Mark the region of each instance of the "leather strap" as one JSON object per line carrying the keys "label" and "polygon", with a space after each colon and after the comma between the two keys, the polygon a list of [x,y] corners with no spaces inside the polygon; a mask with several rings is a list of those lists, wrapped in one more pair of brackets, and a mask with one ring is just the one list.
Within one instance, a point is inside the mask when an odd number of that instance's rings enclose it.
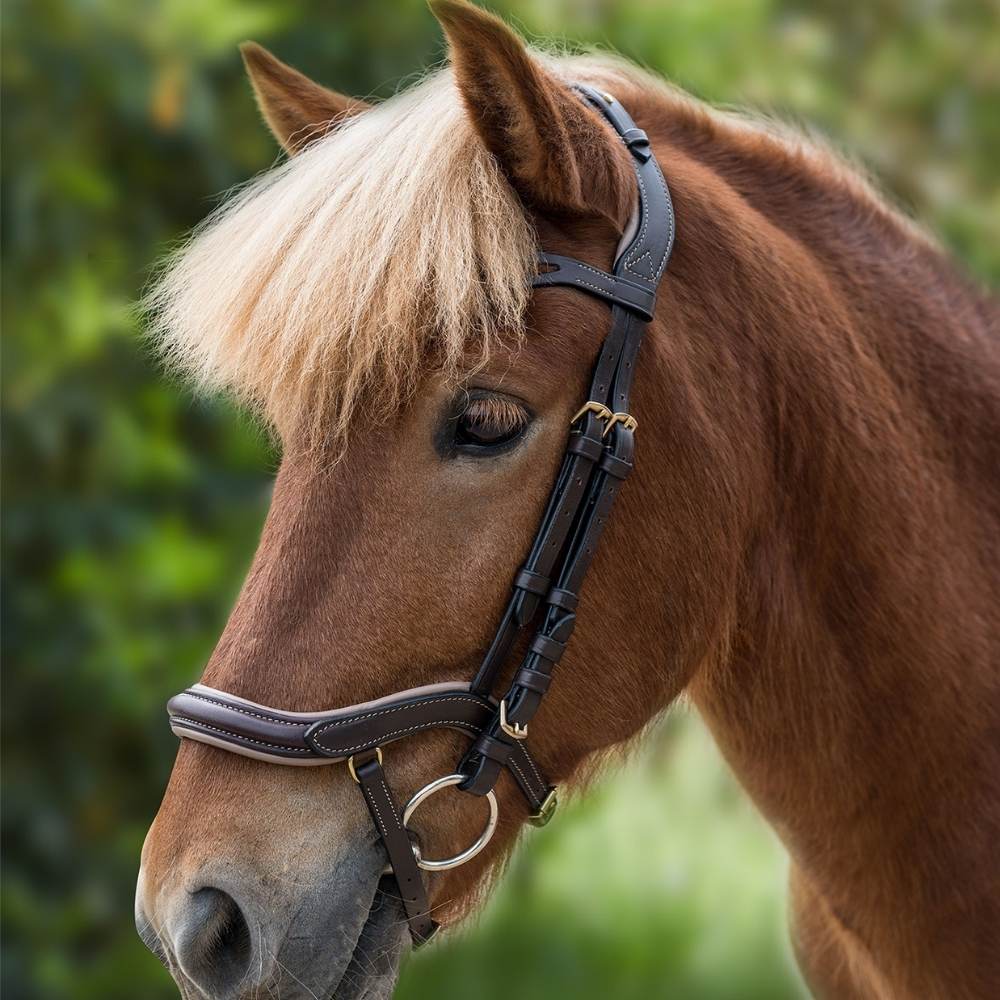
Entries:
{"label": "leather strap", "polygon": [[539,272],[533,281],[533,287],[571,286],[608,302],[631,310],[647,322],[652,320],[655,306],[655,291],[638,283],[606,272],[574,259],[551,253],[540,253],[539,263],[550,269]]}
{"label": "leather strap", "polygon": [[438,929],[438,925],[431,919],[429,901],[410,837],[402,822],[399,809],[386,781],[384,770],[373,752],[362,762],[354,761],[354,772],[376,828],[385,847],[409,924],[415,947],[427,942]]}
{"label": "leather strap", "polygon": [[[167,704],[170,726],[176,735],[215,745],[248,756],[295,765],[322,765],[345,761],[424,730],[449,727],[475,738],[497,712],[496,702],[471,693],[466,685],[434,685],[363,705],[319,713],[295,713],[270,708],[203,685],[196,685],[173,697]],[[551,790],[525,744],[518,744],[510,758],[510,772],[533,813],[538,811]]]}

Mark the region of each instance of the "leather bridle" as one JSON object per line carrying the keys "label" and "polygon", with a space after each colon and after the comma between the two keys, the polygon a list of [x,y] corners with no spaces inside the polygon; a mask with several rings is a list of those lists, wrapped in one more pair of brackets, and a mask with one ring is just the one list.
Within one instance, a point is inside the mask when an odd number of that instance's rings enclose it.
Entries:
{"label": "leather bridle", "polygon": [[[173,733],[262,760],[289,765],[321,765],[345,761],[365,800],[389,858],[415,943],[425,942],[436,931],[420,870],[443,870],[466,862],[485,848],[496,826],[497,804],[493,789],[506,768],[529,804],[533,824],[544,825],[556,809],[556,791],[542,775],[526,746],[529,725],[545,694],[574,627],[580,588],[621,485],[631,471],[637,422],[628,410],[637,354],[646,325],[652,320],[657,289],[671,252],[675,231],[671,197],[646,135],[613,97],[582,84],[575,89],[613,128],[632,156],[638,183],[638,206],[610,273],[568,257],[542,252],[534,287],[570,286],[608,302],[613,322],[595,366],[588,399],[573,418],[562,465],[526,562],[514,578],[512,594],[488,651],[472,683],[444,683],[412,689],[360,705],[314,713],[279,711],[197,683],[167,703]],[[448,785],[488,800],[491,814],[485,831],[473,845],[451,859],[423,859],[407,828],[412,813],[431,794]],[[401,814],[382,768],[382,748],[392,742],[435,727],[458,730],[474,741],[452,774],[431,782],[415,794]],[[498,701],[491,694],[517,639],[531,626],[535,630],[507,693]]]}

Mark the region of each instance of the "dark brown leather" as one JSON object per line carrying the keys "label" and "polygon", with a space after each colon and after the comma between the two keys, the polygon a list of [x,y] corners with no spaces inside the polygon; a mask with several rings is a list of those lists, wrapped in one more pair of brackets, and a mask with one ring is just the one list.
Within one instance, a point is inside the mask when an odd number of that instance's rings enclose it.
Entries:
{"label": "dark brown leather", "polygon": [[431,917],[428,897],[409,835],[402,823],[400,811],[386,781],[385,773],[376,755],[372,751],[366,760],[354,762],[354,772],[388,857],[409,924],[415,947],[427,942],[439,928]]}
{"label": "dark brown leather", "polygon": [[[471,737],[478,735],[497,711],[496,702],[470,693],[465,685],[439,686],[430,693],[403,694],[387,701],[321,713],[291,713],[263,706],[197,684],[172,698],[167,705],[171,728],[177,735],[212,742],[250,755],[302,764],[334,763],[428,729],[453,728]],[[510,771],[532,811],[536,813],[551,790],[523,742],[515,749],[510,762]]]}

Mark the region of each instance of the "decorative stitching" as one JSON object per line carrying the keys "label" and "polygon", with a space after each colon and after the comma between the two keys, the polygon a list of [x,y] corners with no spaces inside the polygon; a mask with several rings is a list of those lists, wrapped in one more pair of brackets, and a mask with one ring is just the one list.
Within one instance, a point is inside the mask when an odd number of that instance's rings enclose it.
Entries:
{"label": "decorative stitching", "polygon": [[180,716],[174,716],[171,721],[184,724],[185,723],[196,728],[207,729],[229,737],[233,740],[246,742],[272,749],[301,754],[312,754],[311,749],[291,747],[253,739],[232,731],[209,725],[201,721]]}
{"label": "decorative stitching", "polygon": [[481,700],[469,695],[454,694],[425,701],[416,702],[363,714],[351,716],[347,718],[329,721],[318,730],[323,733],[338,726],[350,725],[365,719],[391,714],[397,712],[410,710],[423,706],[439,703],[449,703],[457,701],[466,701],[478,705],[482,704]]}
{"label": "decorative stitching", "polygon": [[515,770],[517,774],[521,779],[523,785],[533,798],[531,805],[537,810],[541,802],[541,798],[532,786],[531,782],[513,758],[510,758],[509,762],[511,767]]}
{"label": "decorative stitching", "polygon": [[470,729],[470,723],[466,720],[432,720],[380,735],[351,747],[344,747],[334,746],[321,742],[317,734],[313,734],[312,739],[322,749],[335,754],[349,754],[373,746],[378,743],[395,739],[406,734],[440,726],[457,726],[466,729]]}
{"label": "decorative stitching", "polygon": [[[392,801],[391,794],[387,786],[384,773],[384,772],[380,774],[380,779],[383,790],[385,794],[386,802],[391,805]],[[404,829],[400,818],[396,813],[395,809],[391,809],[391,814],[394,820],[397,829],[402,830]]]}
{"label": "decorative stitching", "polygon": [[220,699],[215,699],[202,695],[193,693],[188,689],[182,695],[211,704],[229,711],[237,712],[241,714],[253,717],[269,723],[290,726],[298,726],[307,727],[311,724],[308,720],[292,721],[284,720],[276,717],[268,716],[238,707]]}
{"label": "decorative stitching", "polygon": [[653,270],[653,265],[650,251],[647,251],[638,258],[630,263],[629,266],[630,270],[637,274],[639,273],[636,269],[639,263],[644,260],[649,259],[650,273],[649,277],[652,278]]}
{"label": "decorative stitching", "polygon": [[380,812],[376,798],[369,786],[363,784],[362,787],[365,792],[365,796],[373,808],[379,828],[380,834],[384,839],[388,833],[387,829]]}
{"label": "decorative stitching", "polygon": [[[660,277],[665,266],[673,243],[675,222],[673,210],[668,188],[655,155],[649,162],[653,163],[666,199],[668,234],[662,257],[654,273],[653,280],[657,281]],[[648,205],[649,201],[648,192],[640,170],[636,170],[636,175],[640,188],[643,205],[646,210],[642,212],[643,220],[641,230],[633,244],[636,248],[636,252],[645,248],[645,238],[649,221]],[[648,247],[643,254],[626,260],[625,269],[645,280],[650,280],[633,269],[633,265],[638,263],[644,255],[649,253]],[[624,145],[628,148],[627,143],[619,136]]]}
{"label": "decorative stitching", "polygon": [[540,787],[544,787],[546,783],[542,777],[531,755],[524,751],[524,758],[528,763],[538,781]]}

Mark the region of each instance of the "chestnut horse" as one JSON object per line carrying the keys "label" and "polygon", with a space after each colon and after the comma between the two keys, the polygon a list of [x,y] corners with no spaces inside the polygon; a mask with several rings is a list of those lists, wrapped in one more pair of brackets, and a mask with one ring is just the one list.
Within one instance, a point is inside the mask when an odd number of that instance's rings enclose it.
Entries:
{"label": "chestnut horse", "polygon": [[[530,749],[551,780],[579,784],[596,758],[636,736],[683,691],[696,704],[737,776],[790,852],[793,941],[806,979],[819,997],[982,998],[1000,995],[1000,328],[997,305],[961,277],[938,248],[828,152],[774,128],[709,109],[629,65],[601,57],[552,57],[532,51],[499,20],[459,0],[432,0],[450,44],[450,66],[376,108],[324,89],[251,44],[243,55],[264,117],[291,157],[227,203],[170,263],[151,298],[156,326],[171,359],[203,384],[235,392],[274,426],[284,452],[259,550],[203,683],[288,711],[329,709],[474,674],[537,525],[610,315],[606,306],[571,289],[530,289],[538,247],[608,268],[638,193],[625,146],[567,87],[582,80],[614,95],[648,134],[674,195],[678,229],[674,256],[640,355],[633,410],[641,421],[636,471],[621,497],[583,592],[576,635],[531,730]],[[397,901],[377,888],[386,859],[346,768],[283,768],[185,740],[142,856],[136,923],[187,996],[387,997],[410,938]],[[528,810],[507,777],[498,786],[501,822],[491,847],[465,867],[428,879],[436,919],[452,923],[474,906],[487,874],[512,846]],[[391,776],[398,798],[452,769],[467,741],[438,730],[393,746]],[[428,852],[450,854],[473,841],[483,821],[483,803],[449,791],[413,821]]]}

